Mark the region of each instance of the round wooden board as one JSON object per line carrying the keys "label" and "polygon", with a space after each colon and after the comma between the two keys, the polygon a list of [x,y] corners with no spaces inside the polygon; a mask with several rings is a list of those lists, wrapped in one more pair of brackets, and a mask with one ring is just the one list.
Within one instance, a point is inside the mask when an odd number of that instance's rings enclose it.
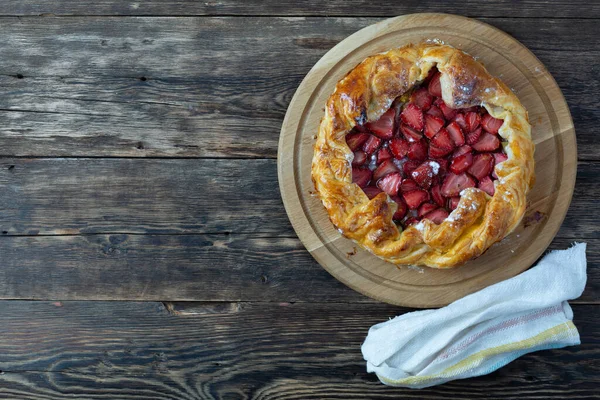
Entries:
{"label": "round wooden board", "polygon": [[[575,132],[568,107],[557,84],[540,61],[523,45],[502,31],[481,22],[464,17],[442,14],[413,14],[389,19],[367,27],[352,35],[334,47],[312,68],[295,93],[283,122],[278,153],[278,177],[285,208],[299,238],[318,262],[335,277],[353,289],[378,300],[398,305],[414,307],[439,307],[485,287],[516,275],[531,266],[545,250],[556,234],[567,212],[574,188],[577,162]],[[443,270],[425,268],[397,267],[378,258],[344,237],[335,229],[319,199],[315,197],[311,174],[311,162],[315,138],[326,101],[341,78],[367,56],[405,45],[436,39],[467,52],[483,63],[491,74],[500,78],[515,92],[528,111],[535,145],[536,183],[528,197],[529,205],[522,223],[511,235],[493,246],[482,256],[458,268]]]}

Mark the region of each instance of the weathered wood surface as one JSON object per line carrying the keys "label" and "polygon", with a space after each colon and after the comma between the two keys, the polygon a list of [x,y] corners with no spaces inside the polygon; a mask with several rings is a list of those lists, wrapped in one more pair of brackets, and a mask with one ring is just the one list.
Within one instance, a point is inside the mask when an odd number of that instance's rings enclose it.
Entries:
{"label": "weathered wood surface", "polygon": [[279,196],[275,160],[232,160],[194,159],[172,160],[158,159],[52,159],[3,159],[0,171],[0,206],[2,231],[12,234],[68,234],[105,232],[172,233],[215,232],[262,232],[293,233]]}
{"label": "weathered wood surface", "polygon": [[[50,158],[46,159],[2,158],[0,163],[0,231],[5,235],[120,233],[249,233],[256,232],[295,236],[284,209],[279,193],[275,160],[187,159],[119,159]],[[597,207],[600,164],[593,162],[579,162],[577,183],[571,207],[558,236],[565,238],[600,238],[600,233],[597,215],[588,211]]]}
{"label": "weathered wood surface", "polygon": [[[19,399],[288,399],[333,398],[406,399],[599,398],[599,345],[600,261],[597,208],[600,144],[596,138],[599,117],[597,60],[600,48],[597,30],[599,3],[529,0],[522,2],[442,2],[438,1],[366,2],[333,0],[329,2],[197,1],[92,1],[50,2],[6,0],[0,8],[0,66],[0,299],[206,300],[196,303],[124,302],[52,302],[0,301],[0,398]],[[313,64],[330,48],[350,34],[387,16],[430,11],[476,16],[518,38],[534,52],[553,74],[570,104],[577,133],[580,165],[573,205],[552,248],[565,248],[574,240],[588,241],[589,278],[585,293],[574,308],[582,346],[530,354],[488,376],[417,391],[387,388],[366,372],[359,348],[369,326],[409,310],[376,303],[344,286],[319,267],[295,237],[282,206],[277,187],[275,158],[281,122],[295,89]],[[156,18],[175,15],[236,17]]]}
{"label": "weathered wood surface", "polygon": [[575,18],[600,18],[600,8],[597,3],[579,0],[571,1],[554,1],[550,4],[543,0],[527,0],[516,3],[510,0],[490,1],[482,1],[468,0],[459,2],[428,0],[404,0],[400,2],[388,1],[335,0],[325,2],[312,0],[299,2],[291,0],[278,1],[246,0],[199,1],[191,0],[148,0],[140,1],[98,0],[52,2],[31,0],[4,0],[0,5],[0,15],[18,15],[22,16],[33,15],[98,15],[111,16],[175,15],[179,16],[202,15],[238,15],[273,16],[281,15],[290,16],[320,16],[324,17],[343,16],[375,16],[390,17],[402,14],[419,12],[452,13],[474,17],[488,16],[492,17]]}
{"label": "weathered wood surface", "polygon": [[[254,234],[248,235],[114,235],[0,237],[0,298],[11,299],[118,300],[263,301],[342,302],[375,302],[338,282],[314,261],[298,239]],[[583,295],[577,302],[600,304],[600,239],[588,239],[588,284]],[[565,249],[572,243],[572,239],[556,239],[549,249]]]}
{"label": "weathered wood surface", "polygon": [[[18,156],[221,157],[275,158],[281,122],[296,87],[315,62],[330,48],[346,36],[382,18],[151,18],[27,18],[0,18],[0,35],[4,40],[0,50],[0,154]],[[590,35],[596,24],[594,20],[482,18],[482,20],[508,32],[524,43],[544,62],[563,90],[573,112],[581,160],[600,160],[600,146],[593,136],[600,113],[594,101],[599,87],[596,63],[600,43],[596,35]]]}
{"label": "weathered wood surface", "polygon": [[382,304],[304,303],[210,303],[186,305],[157,303],[81,302],[4,302],[0,312],[3,328],[0,332],[0,395],[4,398],[35,399],[61,398],[110,399],[339,399],[358,398],[381,399],[403,398],[414,399],[485,399],[598,398],[597,390],[600,380],[598,307],[582,305],[574,307],[575,321],[582,335],[582,346],[539,352],[524,356],[489,376],[454,382],[420,391],[384,387],[375,377],[366,373],[360,346],[370,326],[408,310]]}

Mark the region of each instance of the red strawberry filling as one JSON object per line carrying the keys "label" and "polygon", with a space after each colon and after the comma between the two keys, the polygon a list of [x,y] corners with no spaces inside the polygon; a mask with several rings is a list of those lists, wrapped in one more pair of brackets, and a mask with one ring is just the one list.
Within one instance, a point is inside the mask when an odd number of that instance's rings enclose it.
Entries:
{"label": "red strawberry filling", "polygon": [[371,198],[385,191],[399,206],[393,217],[396,223],[404,227],[414,224],[425,218],[437,224],[441,224],[458,205],[462,191],[467,188],[476,187],[493,196],[495,189],[494,181],[498,179],[494,169],[496,165],[508,159],[501,146],[502,138],[497,134],[504,121],[492,117],[484,107],[477,106],[461,109],[453,109],[446,105],[441,97],[442,91],[439,72],[434,71],[427,80],[413,90],[407,103],[400,103],[399,98],[378,120],[359,125],[346,135],[347,144],[354,153],[352,164],[352,179]]}

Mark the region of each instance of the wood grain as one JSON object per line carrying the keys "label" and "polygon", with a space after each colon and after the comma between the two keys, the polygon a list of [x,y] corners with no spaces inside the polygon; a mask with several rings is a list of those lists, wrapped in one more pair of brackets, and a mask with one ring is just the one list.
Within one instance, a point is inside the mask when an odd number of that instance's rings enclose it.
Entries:
{"label": "wood grain", "polygon": [[[98,233],[191,233],[230,232],[239,233],[260,232],[295,237],[280,198],[275,160],[149,159],[47,159],[3,158],[0,163],[0,232],[5,235],[20,235]],[[559,233],[561,237],[583,239],[600,237],[596,215],[588,211],[597,207],[598,185],[597,178],[600,174],[600,164],[592,162],[579,162],[574,200]]]}
{"label": "wood grain", "polygon": [[574,306],[574,321],[582,335],[582,345],[526,355],[490,375],[451,383],[418,391],[385,387],[366,371],[359,347],[371,325],[409,310],[381,304],[338,304],[242,303],[167,304],[169,311],[160,303],[88,302],[2,302],[0,313],[4,328],[0,332],[0,369],[0,397],[26,399],[68,398],[157,399],[305,399],[392,398],[437,399],[449,396],[455,399],[474,399],[595,398],[600,374],[598,363],[600,336],[598,307],[594,306]]}
{"label": "wood grain", "polygon": [[[119,159],[19,159],[1,159],[0,184],[3,188],[0,194],[1,230],[7,234],[69,234],[105,232],[162,233],[222,232],[291,232],[278,194],[275,161],[271,160]],[[267,217],[264,210],[272,210],[272,214]]]}
{"label": "wood grain", "polygon": [[[176,160],[0,159],[0,233],[0,298],[206,300],[210,303],[150,303],[122,302],[0,301],[0,399],[308,399],[312,398],[427,399],[598,398],[599,306],[575,305],[575,321],[582,334],[583,346],[529,354],[491,375],[415,392],[385,387],[365,371],[359,347],[370,325],[409,310],[376,303],[342,285],[317,265],[294,235],[279,198],[274,160]],[[384,1],[277,2],[224,0],[216,2],[157,0],[124,2],[111,0],[58,2],[8,0],[0,2],[0,15],[41,17],[0,18],[0,155],[44,157],[160,157],[275,158],[280,125],[292,95],[306,73],[324,53],[348,35],[385,17],[413,12],[444,11],[475,16],[518,17],[482,19],[520,39],[543,61],[564,91],[576,124],[580,160],[600,160],[596,134],[600,111],[596,104],[600,87],[596,66],[600,45],[596,33],[600,7],[595,2],[526,0],[517,5],[506,0],[496,2]],[[589,281],[581,302],[600,303],[600,254],[597,208],[599,165],[583,162],[579,167],[575,200],[553,248],[565,248],[575,239],[588,241]],[[234,18],[127,18],[122,15],[239,15]],[[303,18],[245,17],[241,15],[285,15]]]}
{"label": "wood grain", "polygon": [[221,78],[223,79],[153,77],[143,81],[138,77],[127,78],[93,77],[27,77],[22,79],[0,76],[0,120],[2,124],[0,140],[0,154],[12,156],[205,157],[236,158],[275,158],[279,128],[289,99],[300,80],[300,76],[294,75],[271,80],[265,77],[250,76],[246,79]]}
{"label": "wood grain", "polygon": [[4,0],[0,6],[0,15],[18,15],[22,16],[41,15],[115,15],[119,16],[174,15],[182,16],[205,15],[264,15],[307,16],[314,15],[323,17],[346,16],[375,16],[388,17],[417,12],[440,12],[455,13],[472,17],[490,16],[497,17],[570,18],[600,18],[600,9],[596,3],[577,0],[569,2],[559,1],[553,2],[550,7],[546,0],[525,0],[516,4],[509,0],[486,2],[467,0],[459,3],[430,0],[405,0],[401,2],[349,0],[336,0],[325,2],[310,1],[298,2],[287,0],[282,1],[240,0],[223,0],[216,2],[202,2],[190,0],[183,1],[175,0],[148,0],[136,2],[124,2],[116,0],[57,2],[42,2],[31,0],[22,1],[16,0]]}
{"label": "wood grain", "polygon": [[[283,202],[295,231],[308,250],[328,272],[355,290],[381,301],[412,307],[437,307],[446,305],[466,295],[516,275],[530,267],[552,241],[560,227],[569,207],[574,188],[577,166],[576,136],[568,107],[560,90],[541,62],[523,45],[502,31],[472,19],[444,14],[414,14],[386,20],[363,29],[341,42],[320,59],[298,88],[291,102],[282,125],[278,154],[278,174]],[[478,58],[486,67],[490,74],[502,77],[503,83],[517,91],[530,120],[536,121],[530,134],[535,147],[535,183],[527,195],[527,200],[540,216],[532,226],[527,219],[505,240],[490,247],[479,258],[468,261],[463,267],[451,269],[422,268],[419,274],[409,267],[390,269],[388,264],[341,235],[333,225],[320,199],[314,196],[314,178],[311,174],[315,139],[323,118],[323,108],[337,84],[351,69],[370,55],[380,53],[394,46],[427,40],[433,36]],[[351,252],[357,253],[350,261],[345,255]]]}
{"label": "wood grain", "polygon": [[[135,235],[115,234],[111,235],[0,237],[0,252],[2,264],[0,271],[0,299],[114,300],[225,301],[311,302],[346,302],[353,303],[374,301],[348,288],[328,274],[310,255],[298,239],[256,234],[206,235]],[[600,239],[588,239],[588,283],[583,295],[577,302],[600,304]],[[564,249],[570,246],[574,239],[555,239],[549,249]]]}
{"label": "wood grain", "polygon": [[[275,158],[280,126],[291,97],[304,76],[324,53],[348,35],[381,18],[95,18],[2,18],[0,33],[5,40],[0,53],[0,155],[24,156],[191,157]],[[595,68],[600,42],[586,33],[594,29],[594,21],[511,19],[483,19],[514,35],[534,51],[558,81],[571,107],[578,133],[580,160],[600,160],[600,144],[593,139],[600,113],[594,101],[600,86]],[[547,37],[561,37],[560,41],[548,42]],[[575,22],[581,29],[571,29]]]}

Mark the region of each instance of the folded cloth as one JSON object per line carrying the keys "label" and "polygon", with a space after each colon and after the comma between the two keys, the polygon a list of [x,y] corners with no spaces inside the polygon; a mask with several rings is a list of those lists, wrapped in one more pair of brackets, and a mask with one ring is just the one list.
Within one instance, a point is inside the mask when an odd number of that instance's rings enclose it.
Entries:
{"label": "folded cloth", "polygon": [[586,244],[576,244],[570,249],[550,252],[533,268],[517,276],[486,288],[456,301],[442,309],[411,312],[371,327],[361,349],[367,364],[367,371],[376,373],[383,384],[413,388],[422,388],[441,384],[453,380],[488,374],[503,366],[524,354],[539,350],[557,348],[580,344],[579,334],[572,321],[573,312],[566,300],[578,298],[582,293],[586,282]]}

